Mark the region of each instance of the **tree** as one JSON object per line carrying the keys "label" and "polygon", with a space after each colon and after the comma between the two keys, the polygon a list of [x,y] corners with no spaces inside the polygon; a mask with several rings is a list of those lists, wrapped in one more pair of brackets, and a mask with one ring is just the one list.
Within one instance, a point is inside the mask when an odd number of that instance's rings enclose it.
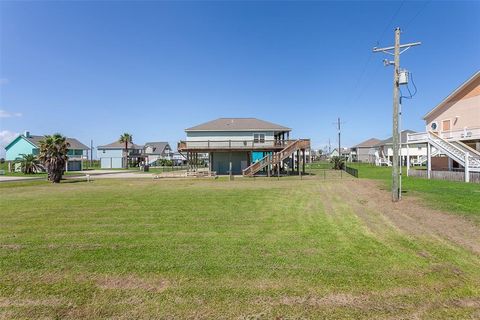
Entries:
{"label": "tree", "polygon": [[40,162],[37,157],[31,154],[21,154],[22,158],[20,159],[15,162],[20,164],[21,170],[24,174],[32,174],[37,173],[43,171],[44,168],[41,166]]}
{"label": "tree", "polygon": [[331,164],[332,162],[332,169],[337,170],[342,170],[344,167],[344,159],[341,157],[337,156],[333,156],[330,161]]}
{"label": "tree", "polygon": [[67,156],[69,145],[65,137],[58,133],[53,135],[46,135],[40,142],[39,160],[43,162],[47,172],[48,180],[54,183],[58,183],[61,181],[62,177],[68,157]]}
{"label": "tree", "polygon": [[125,147],[125,151],[126,161],[125,166],[128,170],[128,145],[129,143],[132,144],[133,138],[133,136],[132,135],[128,133],[125,133],[120,136],[119,141],[120,143],[124,143]]}

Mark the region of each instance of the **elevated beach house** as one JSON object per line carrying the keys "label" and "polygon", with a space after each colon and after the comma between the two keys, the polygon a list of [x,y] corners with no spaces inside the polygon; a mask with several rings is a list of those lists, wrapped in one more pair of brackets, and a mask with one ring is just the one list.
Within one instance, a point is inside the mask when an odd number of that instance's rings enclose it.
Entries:
{"label": "elevated beach house", "polygon": [[[32,135],[27,130],[25,133],[18,136],[5,147],[6,151],[6,161],[14,161],[22,158],[22,154],[39,155],[40,142],[45,136]],[[83,161],[87,159],[87,155],[88,147],[74,138],[66,138],[66,141],[69,145],[68,154],[68,160],[65,169],[67,171],[78,171],[83,170]]]}
{"label": "elevated beach house", "polygon": [[306,139],[290,139],[291,128],[254,118],[221,118],[185,129],[187,139],[178,143],[178,151],[185,155],[190,166],[194,171],[199,154],[208,153],[209,170],[221,174],[242,174],[246,176],[252,176],[256,174],[277,174],[290,173],[295,170],[300,174],[304,169],[306,150],[310,148],[310,141]]}
{"label": "elevated beach house", "polygon": [[480,171],[480,70],[457,88],[423,117],[426,127],[425,132],[416,133],[408,135],[408,145],[422,143],[426,145],[428,153],[426,157],[427,171],[427,176],[430,177],[432,171],[456,171],[463,172],[465,181],[470,181],[471,172],[478,176]]}
{"label": "elevated beach house", "polygon": [[[401,145],[399,149],[399,153],[402,165],[404,166],[408,163],[415,165],[423,165],[426,159],[427,151],[426,145],[421,143],[407,144],[407,139],[410,134],[416,134],[416,132],[412,130],[406,130],[401,131],[400,136],[400,141]],[[376,145],[374,149],[374,161],[377,166],[391,166],[393,159],[393,139],[394,138],[390,137],[384,140],[383,140]]]}
{"label": "elevated beach house", "polygon": [[373,155],[375,151],[375,147],[382,141],[380,140],[375,138],[371,138],[369,139],[364,141],[356,145],[351,148],[351,155],[352,161],[357,162],[359,162],[374,163],[375,159],[372,155]]}
{"label": "elevated beach house", "polygon": [[102,169],[112,169],[127,168],[127,160],[129,166],[136,166],[140,162],[144,160],[143,146],[128,142],[127,146],[127,150],[125,150],[125,143],[116,141],[109,144],[97,147],[97,156],[100,160],[100,164]]}

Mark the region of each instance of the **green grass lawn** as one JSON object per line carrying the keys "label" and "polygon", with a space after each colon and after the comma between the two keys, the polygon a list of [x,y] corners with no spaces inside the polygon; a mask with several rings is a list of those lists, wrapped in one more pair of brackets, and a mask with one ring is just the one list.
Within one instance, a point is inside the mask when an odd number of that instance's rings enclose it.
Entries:
{"label": "green grass lawn", "polygon": [[[418,178],[406,176],[406,168],[403,168],[402,183],[402,189],[405,196],[412,195],[418,196],[426,200],[429,205],[442,210],[465,215],[473,219],[477,222],[480,222],[480,184],[451,181]],[[348,165],[359,170],[359,178],[376,179],[384,181],[384,185],[386,189],[391,187],[392,167],[379,167],[366,164],[353,164],[349,163]]]}
{"label": "green grass lawn", "polygon": [[[54,185],[41,181],[0,184],[0,318],[189,318],[212,319],[226,318],[245,319],[336,318],[419,318],[434,319],[468,318],[478,316],[480,289],[480,256],[447,240],[425,234],[410,234],[391,225],[376,212],[361,207],[364,202],[354,190],[360,181],[333,179],[322,180],[317,176],[304,179],[264,179],[155,181],[151,180],[97,180],[92,183],[72,181]],[[365,214],[374,222],[362,221]]]}

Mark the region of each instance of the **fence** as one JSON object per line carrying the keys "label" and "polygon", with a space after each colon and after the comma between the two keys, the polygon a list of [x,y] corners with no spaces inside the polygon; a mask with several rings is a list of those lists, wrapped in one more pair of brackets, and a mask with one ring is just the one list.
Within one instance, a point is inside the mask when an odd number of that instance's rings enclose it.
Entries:
{"label": "fence", "polygon": [[346,166],[344,166],[344,168],[345,172],[346,172],[355,177],[358,178],[358,170],[354,168]]}
{"label": "fence", "polygon": [[[465,173],[462,171],[431,171],[431,179],[443,180],[454,181],[461,181],[461,182],[465,181]],[[409,169],[409,176],[414,177],[427,178],[427,170],[419,170]],[[470,172],[470,182],[475,183],[480,183],[480,172]]]}

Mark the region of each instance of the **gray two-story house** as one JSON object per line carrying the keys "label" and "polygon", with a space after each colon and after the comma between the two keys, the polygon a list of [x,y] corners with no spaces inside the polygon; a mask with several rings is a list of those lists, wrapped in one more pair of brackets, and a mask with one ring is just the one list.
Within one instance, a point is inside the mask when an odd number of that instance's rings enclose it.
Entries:
{"label": "gray two-story house", "polygon": [[270,173],[274,168],[278,172],[285,169],[284,160],[297,152],[300,161],[299,151],[302,151],[305,158],[305,149],[309,149],[309,140],[289,140],[291,128],[254,118],[221,118],[185,129],[187,139],[178,143],[178,151],[186,154],[189,163],[195,163],[199,153],[209,153],[209,169],[219,174],[231,173],[236,174],[253,175],[260,171]]}

